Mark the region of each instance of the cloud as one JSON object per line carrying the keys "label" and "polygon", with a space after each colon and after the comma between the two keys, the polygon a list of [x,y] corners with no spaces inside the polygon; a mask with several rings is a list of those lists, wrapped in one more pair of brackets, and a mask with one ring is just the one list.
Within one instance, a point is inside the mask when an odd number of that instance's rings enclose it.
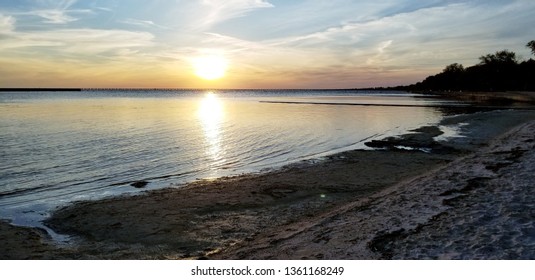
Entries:
{"label": "cloud", "polygon": [[498,9],[490,9],[483,4],[470,2],[468,3],[456,3],[440,6],[416,9],[358,22],[349,22],[312,33],[271,40],[272,45],[303,50],[308,49],[325,50],[328,45],[329,52],[338,53],[340,58],[350,61],[367,62],[373,62],[381,67],[385,66],[414,68],[453,62],[460,59],[463,63],[472,59],[476,59],[481,52],[492,51],[496,48],[507,48],[507,44],[514,45],[519,43],[512,40],[505,41],[496,39],[499,34],[511,34],[511,30],[516,22],[526,21],[526,18],[519,20],[523,15],[533,9],[517,3],[502,6]]}
{"label": "cloud", "polygon": [[114,12],[113,9],[106,7],[105,7],[96,6],[92,8],[94,9],[107,12]]}
{"label": "cloud", "polygon": [[40,17],[44,19],[44,23],[59,24],[64,24],[78,20],[77,19],[77,18],[70,16],[66,11],[60,10],[56,10],[50,9],[52,10],[38,10],[26,13],[28,15],[32,15]]}
{"label": "cloud", "polygon": [[84,29],[63,29],[34,32],[23,32],[13,33],[9,39],[4,40],[0,48],[5,50],[9,49],[21,52],[33,47],[46,48],[46,53],[54,53],[58,57],[67,56],[72,57],[72,54],[79,54],[81,59],[91,55],[122,50],[134,48],[146,48],[154,45],[152,34],[145,32],[137,32],[121,30],[109,30],[91,29],[88,28]]}
{"label": "cloud", "polygon": [[138,26],[146,28],[152,28],[154,27],[162,29],[168,29],[170,28],[160,25],[159,25],[150,20],[142,20],[129,18],[124,20],[118,21],[126,24]]}
{"label": "cloud", "polygon": [[11,16],[6,16],[2,14],[0,14],[0,34],[6,34],[10,33],[14,30],[15,20],[16,19]]}
{"label": "cloud", "polygon": [[234,37],[216,33],[210,32],[206,32],[207,37],[202,41],[203,45],[207,46],[213,46],[215,45],[227,50],[227,52],[236,52],[247,51],[252,50],[257,51],[260,49],[264,49],[269,46],[260,42],[255,42],[241,39]]}
{"label": "cloud", "polygon": [[275,7],[267,1],[259,0],[202,0],[200,8],[202,15],[200,26],[205,27],[209,27],[217,23],[225,21],[233,18],[240,17],[251,11],[258,9]]}
{"label": "cloud", "polygon": [[43,23],[54,24],[67,24],[79,20],[79,18],[73,15],[80,14],[85,14],[93,12],[89,9],[70,9],[78,1],[74,0],[52,1],[44,1],[37,1],[37,5],[31,8],[29,11],[16,13],[16,15],[35,16],[43,19]]}
{"label": "cloud", "polygon": [[394,40],[386,40],[388,41],[381,42],[377,48],[377,53],[376,55],[371,57],[366,60],[366,64],[369,65],[375,65],[382,60],[385,59],[385,53],[386,49],[392,45],[393,41]]}

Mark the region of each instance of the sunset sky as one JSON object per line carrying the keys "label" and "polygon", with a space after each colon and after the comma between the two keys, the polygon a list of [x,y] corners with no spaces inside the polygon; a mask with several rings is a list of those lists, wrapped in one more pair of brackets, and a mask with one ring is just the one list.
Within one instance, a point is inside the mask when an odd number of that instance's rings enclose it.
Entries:
{"label": "sunset sky", "polygon": [[528,0],[510,1],[444,1],[372,0],[366,1],[332,0],[328,1],[238,0],[161,1],[120,0],[56,1],[38,0],[34,1],[2,0],[0,4],[0,87],[139,87],[162,88],[347,88],[409,84],[441,71],[446,65],[456,62],[469,66],[478,63],[478,56],[504,49],[514,50],[523,60],[532,57],[524,44],[535,39],[535,1]]}

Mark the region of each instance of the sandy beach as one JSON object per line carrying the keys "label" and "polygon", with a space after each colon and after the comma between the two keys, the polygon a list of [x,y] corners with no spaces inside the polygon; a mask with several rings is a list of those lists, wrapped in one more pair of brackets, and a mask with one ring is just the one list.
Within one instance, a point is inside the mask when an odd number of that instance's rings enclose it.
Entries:
{"label": "sandy beach", "polygon": [[[535,194],[533,190],[535,159],[535,110],[503,110],[477,113],[448,117],[438,127],[423,127],[407,134],[368,144],[382,150],[359,150],[344,152],[321,159],[294,164],[271,172],[197,181],[183,186],[102,200],[80,202],[57,210],[44,223],[56,232],[71,235],[71,240],[65,244],[58,244],[41,229],[12,226],[6,221],[0,222],[0,258],[5,259],[533,259],[535,250],[533,210]],[[460,124],[465,137],[434,141],[441,133],[441,127]]]}

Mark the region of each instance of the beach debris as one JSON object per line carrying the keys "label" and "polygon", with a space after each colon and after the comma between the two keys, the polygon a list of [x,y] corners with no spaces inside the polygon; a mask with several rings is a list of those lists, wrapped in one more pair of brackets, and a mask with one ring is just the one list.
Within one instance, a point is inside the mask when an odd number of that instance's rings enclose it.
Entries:
{"label": "beach debris", "polygon": [[149,183],[146,181],[137,181],[130,184],[130,185],[136,188],[143,188]]}

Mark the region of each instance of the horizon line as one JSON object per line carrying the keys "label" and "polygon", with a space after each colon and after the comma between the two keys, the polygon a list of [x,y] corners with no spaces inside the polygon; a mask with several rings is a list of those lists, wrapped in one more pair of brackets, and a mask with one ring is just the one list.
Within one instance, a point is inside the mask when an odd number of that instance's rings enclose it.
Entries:
{"label": "horizon line", "polygon": [[31,88],[23,87],[0,88],[0,92],[15,91],[96,91],[103,90],[101,91],[110,90],[144,90],[151,91],[149,90],[172,91],[242,91],[266,91],[275,90],[298,91],[319,91],[324,90],[337,91],[360,90],[396,90],[396,88],[404,87],[406,86],[395,86],[391,87],[378,87],[356,88],[168,88],[148,87],[146,88],[142,87],[138,88],[120,87],[99,87],[95,88],[83,87],[29,87]]}

